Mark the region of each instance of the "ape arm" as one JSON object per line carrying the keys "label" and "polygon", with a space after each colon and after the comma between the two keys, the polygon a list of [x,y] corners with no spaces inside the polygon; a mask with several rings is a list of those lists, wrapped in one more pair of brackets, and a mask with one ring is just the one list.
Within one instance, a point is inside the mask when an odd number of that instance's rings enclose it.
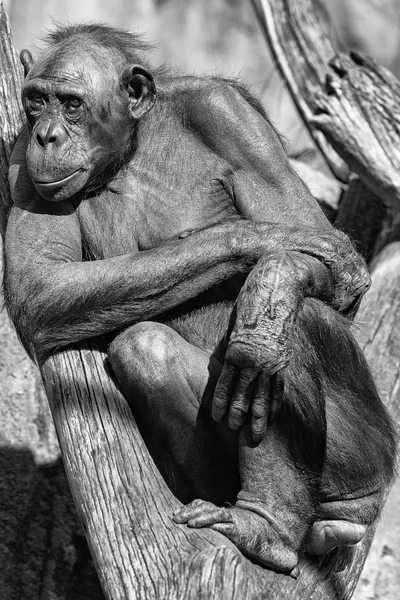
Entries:
{"label": "ape arm", "polygon": [[213,398],[213,418],[219,422],[228,411],[230,428],[237,429],[243,425],[248,412],[252,415],[251,426],[254,441],[259,442],[265,432],[268,420],[273,420],[282,400],[285,377],[284,369],[290,361],[292,348],[291,343],[293,326],[306,296],[329,300],[333,293],[331,277],[328,270],[321,262],[306,254],[277,250],[262,257],[249,275],[238,297],[235,322],[230,336],[223,369]]}
{"label": "ape arm", "polygon": [[[255,222],[271,222],[279,220],[282,225],[291,224],[304,229],[304,255],[280,255],[276,261],[272,255],[262,257],[248,278],[238,298],[236,320],[229,342],[224,367],[213,399],[213,417],[218,421],[229,411],[229,425],[235,429],[242,425],[250,408],[252,413],[252,431],[255,442],[260,440],[265,430],[269,410],[272,414],[281,400],[284,377],[283,369],[287,364],[291,352],[290,330],[305,295],[314,295],[345,311],[353,309],[370,284],[370,278],[363,259],[358,255],[345,235],[331,226],[307,188],[291,167],[281,142],[265,115],[254,108],[244,95],[225,83],[214,83],[208,95],[203,97],[203,107],[195,103],[188,107],[198,134],[206,144],[226,159],[229,165],[224,185],[229,191],[239,213]],[[314,248],[315,242],[306,230],[311,226],[315,228],[323,245],[318,258],[313,248],[307,248],[308,240]],[[328,273],[324,265],[329,268],[334,284],[333,291]],[[323,262],[315,261],[315,256]]]}
{"label": "ape arm", "polygon": [[[292,226],[304,229],[303,252],[319,258],[330,270],[336,287],[332,305],[345,311],[370,287],[370,277],[364,261],[354,249],[347,236],[332,227],[308,189],[291,166],[281,141],[266,116],[261,114],[236,90],[226,83],[213,81],[209,86],[208,93],[195,97],[195,102],[189,96],[187,109],[190,115],[193,127],[205,143],[226,160],[230,166],[224,183],[240,213],[254,222],[267,222]],[[310,227],[314,229],[321,243],[319,256],[315,254],[315,241]]]}
{"label": "ape arm", "polygon": [[[214,284],[248,268],[249,263],[256,261],[260,252],[256,232],[252,233],[250,223],[243,222],[240,229],[246,234],[247,251],[236,248],[229,224],[215,227],[198,233],[184,240],[169,243],[161,248],[93,262],[82,262],[79,222],[70,202],[50,205],[36,197],[31,203],[23,208],[16,206],[11,210],[6,235],[6,295],[21,337],[30,354],[44,357],[56,349],[70,343],[118,329],[137,321],[153,317],[197,295]],[[278,241],[270,226],[269,237],[271,245]]]}
{"label": "ape arm", "polygon": [[37,197],[22,206],[19,201],[11,210],[7,227],[5,242],[6,269],[5,286],[7,304],[22,340],[28,352],[40,361],[55,350],[71,343],[119,329],[141,320],[150,319],[194,297],[214,285],[240,272],[248,272],[262,255],[279,247],[301,250],[305,232],[272,224],[255,224],[246,220],[223,223],[195,233],[187,238],[171,242],[155,249],[102,260],[82,262],[82,243],[79,221],[71,202],[49,203]]}

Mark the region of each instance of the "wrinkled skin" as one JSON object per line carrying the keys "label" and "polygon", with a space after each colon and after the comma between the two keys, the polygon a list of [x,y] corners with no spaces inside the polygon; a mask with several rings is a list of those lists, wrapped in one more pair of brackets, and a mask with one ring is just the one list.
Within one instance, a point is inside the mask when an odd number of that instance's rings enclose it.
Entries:
{"label": "wrinkled skin", "polygon": [[247,415],[252,414],[251,427],[254,441],[260,442],[266,430],[268,420],[273,421],[283,396],[284,378],[284,370],[290,359],[291,346],[287,343],[304,295],[328,299],[333,297],[332,282],[328,272],[316,259],[293,252],[289,253],[276,252],[260,259],[243,286],[238,297],[235,322],[231,331],[223,368],[214,394],[213,407],[213,418],[219,422],[229,410],[229,424],[232,429],[239,429],[244,425]]}
{"label": "wrinkled skin", "polygon": [[[23,88],[22,97],[28,120],[32,127],[27,150],[27,168],[38,194],[45,199],[58,202],[70,198],[102,174],[114,156],[119,157],[122,148],[130,148],[131,131],[126,118],[130,107],[132,115],[140,116],[141,112],[135,99],[131,100],[129,93],[119,94],[119,82],[115,77],[105,76],[99,67],[102,63],[101,51],[92,56],[89,51],[83,55],[79,53],[72,57],[64,57],[53,63],[50,72],[45,58],[28,72]],[[129,91],[130,77],[140,77],[132,66],[121,74],[121,83]],[[147,98],[146,109],[150,108],[153,100]],[[103,63],[106,69],[107,62],[104,56]],[[111,111],[110,94],[113,99]]]}
{"label": "wrinkled skin", "polygon": [[[338,545],[357,542],[366,529],[344,511],[319,518],[315,490],[301,485],[292,451],[270,423],[281,415],[288,367],[302,349],[293,346],[292,332],[305,296],[315,296],[343,312],[352,311],[370,284],[368,272],[346,236],[333,229],[289,163],[280,140],[256,100],[239,84],[221,79],[174,76],[158,69],[151,73],[134,39],[98,25],[63,31],[35,64],[26,50],[22,55],[27,76],[21,93],[29,125],[20,136],[11,158],[10,181],[14,202],[6,233],[6,302],[25,349],[40,363],[58,349],[94,336],[115,337],[108,352],[112,369],[134,412],[148,446],[166,479],[174,481],[176,495],[188,502],[199,493],[206,502],[233,500],[238,491],[237,455],[240,447],[240,474],[242,482],[263,480],[265,455],[269,454],[269,489],[274,489],[277,470],[287,482],[278,511],[285,521],[293,485],[302,490],[301,509],[292,516],[297,524],[288,551],[278,525],[272,539],[265,515],[277,501],[263,496],[261,509],[252,510],[253,485],[243,487],[233,533],[217,523],[226,523],[226,512],[199,503],[174,518],[181,523],[217,526],[244,551],[276,569],[292,571],[313,521],[309,550],[321,554]],[[198,466],[184,462],[182,431],[192,440]],[[229,309],[212,333],[209,321],[222,300]],[[316,452],[321,477],[325,443],[323,438]],[[179,334],[180,318],[184,316],[191,332]],[[211,449],[221,456],[222,472],[218,467]],[[372,501],[370,514],[375,515],[379,501]],[[114,40],[123,36],[126,52]],[[324,421],[322,408],[314,424]],[[255,548],[249,533],[260,539]],[[163,456],[169,456],[168,467],[163,466]],[[204,342],[211,333],[219,339]],[[382,482],[390,477],[388,464]],[[302,469],[312,468],[304,458]],[[198,447],[193,434],[202,440]]]}

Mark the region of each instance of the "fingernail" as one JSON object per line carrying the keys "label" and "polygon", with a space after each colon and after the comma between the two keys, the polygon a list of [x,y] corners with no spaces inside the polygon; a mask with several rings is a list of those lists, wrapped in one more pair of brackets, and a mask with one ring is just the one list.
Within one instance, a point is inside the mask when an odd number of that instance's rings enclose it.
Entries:
{"label": "fingernail", "polygon": [[258,435],[253,434],[252,437],[253,444],[256,446],[258,446],[262,440],[263,436],[263,435],[256,434]]}
{"label": "fingernail", "polygon": [[220,422],[222,419],[225,413],[212,411],[212,417],[214,421]]}

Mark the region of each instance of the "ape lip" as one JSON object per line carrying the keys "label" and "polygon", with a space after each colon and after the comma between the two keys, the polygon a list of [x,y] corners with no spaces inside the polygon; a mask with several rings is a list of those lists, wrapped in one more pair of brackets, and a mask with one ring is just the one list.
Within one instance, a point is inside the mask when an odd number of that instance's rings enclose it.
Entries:
{"label": "ape lip", "polygon": [[65,177],[59,180],[47,181],[41,181],[37,180],[36,179],[35,184],[43,186],[47,186],[58,185],[63,184],[67,182],[71,179],[77,174],[83,171],[82,169],[77,169],[76,171]]}

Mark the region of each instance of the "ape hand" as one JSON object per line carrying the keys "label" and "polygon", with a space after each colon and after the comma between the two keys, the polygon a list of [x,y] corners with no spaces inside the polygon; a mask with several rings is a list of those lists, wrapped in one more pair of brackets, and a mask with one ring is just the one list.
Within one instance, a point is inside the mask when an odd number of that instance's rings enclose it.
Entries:
{"label": "ape hand", "polygon": [[[316,258],[329,269],[333,285],[329,290],[320,289],[321,296],[317,293],[310,294],[323,300],[327,300],[332,307],[347,315],[351,316],[355,314],[361,299],[371,285],[371,279],[365,261],[354,248],[347,235],[335,228],[330,233],[326,234],[310,230],[308,234],[304,231],[291,233],[289,244],[284,241],[283,246],[288,250],[295,250],[307,256]],[[311,269],[316,273],[316,266]]]}
{"label": "ape hand", "polygon": [[334,289],[329,270],[318,260],[310,256],[296,252],[276,251],[263,256],[248,277],[238,297],[234,325],[231,333],[225,358],[225,363],[214,394],[212,412],[214,420],[219,421],[228,413],[229,426],[234,430],[242,426],[247,416],[251,411],[251,429],[254,442],[259,442],[264,434],[268,421],[272,422],[279,408],[283,396],[284,382],[284,370],[290,359],[291,349],[291,330],[302,302],[305,296],[313,296],[329,299],[333,297]]}
{"label": "ape hand", "polygon": [[228,412],[228,422],[231,429],[236,430],[242,427],[248,415],[251,415],[251,430],[254,443],[259,444],[266,430],[268,423],[272,423],[279,408],[283,395],[283,377],[282,372],[278,372],[271,376],[267,369],[241,368],[226,360],[215,390],[212,407],[212,415],[214,420],[219,423]]}

